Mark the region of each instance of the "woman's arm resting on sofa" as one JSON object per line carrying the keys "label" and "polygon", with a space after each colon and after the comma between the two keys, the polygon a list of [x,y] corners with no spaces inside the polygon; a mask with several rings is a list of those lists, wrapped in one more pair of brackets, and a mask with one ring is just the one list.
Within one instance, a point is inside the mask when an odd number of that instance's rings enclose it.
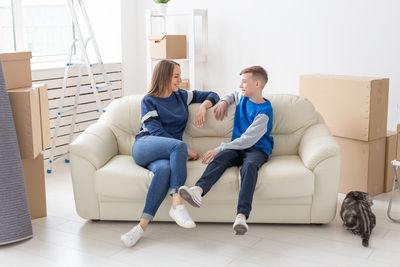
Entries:
{"label": "woman's arm resting on sofa", "polygon": [[118,147],[116,138],[113,132],[107,125],[103,124],[96,123],[91,125],[71,143],[69,149],[70,153],[79,156],[88,160],[97,169],[103,166],[107,162],[114,156],[118,153]]}
{"label": "woman's arm resting on sofa", "polygon": [[329,130],[325,124],[316,124],[307,129],[303,136],[301,141],[299,147],[298,153],[304,164],[307,168],[312,170],[322,161],[330,157],[340,155],[340,150],[339,146],[331,134]]}
{"label": "woman's arm resting on sofa", "polygon": [[213,103],[209,100],[207,99],[201,104],[196,114],[196,118],[195,122],[196,126],[201,127],[202,127],[205,120],[206,114],[207,109],[211,108],[213,105]]}

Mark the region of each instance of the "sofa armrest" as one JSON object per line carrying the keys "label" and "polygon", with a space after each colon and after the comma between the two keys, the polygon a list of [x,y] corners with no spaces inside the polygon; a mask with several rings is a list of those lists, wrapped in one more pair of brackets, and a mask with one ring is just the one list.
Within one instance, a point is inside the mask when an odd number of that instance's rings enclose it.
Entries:
{"label": "sofa armrest", "polygon": [[114,134],[110,128],[105,124],[96,123],[91,125],[82,133],[70,144],[69,151],[71,154],[76,155],[82,158],[88,160],[97,170],[101,167],[107,162],[114,156],[118,154],[118,147],[116,138]]}
{"label": "sofa armrest", "polygon": [[299,147],[298,153],[304,164],[308,169],[313,170],[321,162],[331,157],[340,156],[340,148],[325,124],[317,124],[308,128],[305,132],[300,142]]}

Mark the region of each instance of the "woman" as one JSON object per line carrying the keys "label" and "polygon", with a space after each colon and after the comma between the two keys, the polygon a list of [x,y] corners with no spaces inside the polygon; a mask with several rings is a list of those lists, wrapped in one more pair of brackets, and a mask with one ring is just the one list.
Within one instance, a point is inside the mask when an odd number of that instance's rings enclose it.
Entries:
{"label": "woman", "polygon": [[197,160],[199,156],[197,152],[190,150],[182,140],[183,134],[188,118],[188,105],[192,103],[202,103],[196,114],[196,126],[202,126],[205,119],[206,110],[219,101],[218,95],[212,92],[194,91],[186,91],[178,88],[181,81],[181,72],[179,63],[168,60],[162,60],[155,66],[150,89],[142,100],[141,105],[141,118],[142,126],[136,137],[132,150],[133,158],[137,164],[152,171],[154,175],[147,194],[145,206],[139,223],[127,233],[121,236],[121,239],[126,246],[131,247],[140,239],[168,192],[172,197],[172,205],[169,214],[179,226],[186,228],[192,228],[196,226],[186,209],[183,200],[178,193],[179,187],[185,184],[186,176],[186,160]]}

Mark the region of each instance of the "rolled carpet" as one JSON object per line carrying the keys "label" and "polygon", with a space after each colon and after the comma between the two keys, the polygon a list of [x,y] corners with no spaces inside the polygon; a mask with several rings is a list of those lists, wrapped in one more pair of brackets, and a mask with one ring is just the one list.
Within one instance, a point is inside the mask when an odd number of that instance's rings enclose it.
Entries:
{"label": "rolled carpet", "polygon": [[0,60],[0,245],[12,243],[32,237],[32,227],[28,205],[22,166],[16,133],[8,95],[1,62]]}

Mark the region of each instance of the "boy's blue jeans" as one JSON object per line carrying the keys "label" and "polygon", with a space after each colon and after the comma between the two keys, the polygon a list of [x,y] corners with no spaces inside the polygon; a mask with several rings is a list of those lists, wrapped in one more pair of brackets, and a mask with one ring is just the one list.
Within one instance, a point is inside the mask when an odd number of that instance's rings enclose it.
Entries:
{"label": "boy's blue jeans", "polygon": [[269,156],[264,152],[253,146],[253,147],[243,150],[233,150],[229,149],[219,152],[211,163],[207,167],[201,178],[197,181],[196,186],[200,186],[203,190],[203,197],[219,179],[228,167],[243,165],[240,172],[241,176],[241,185],[238,202],[237,214],[241,213],[245,215],[248,220],[252,206],[252,201],[258,175],[258,170],[264,163],[268,161]]}
{"label": "boy's blue jeans", "polygon": [[142,216],[141,218],[152,220],[168,191],[170,194],[177,193],[180,186],[185,184],[187,172],[186,166],[187,156],[187,145],[182,141],[177,139],[171,138],[147,135],[137,138],[134,143],[132,150],[132,154],[134,159],[137,164],[153,172],[154,174],[146,197],[146,201]]}

